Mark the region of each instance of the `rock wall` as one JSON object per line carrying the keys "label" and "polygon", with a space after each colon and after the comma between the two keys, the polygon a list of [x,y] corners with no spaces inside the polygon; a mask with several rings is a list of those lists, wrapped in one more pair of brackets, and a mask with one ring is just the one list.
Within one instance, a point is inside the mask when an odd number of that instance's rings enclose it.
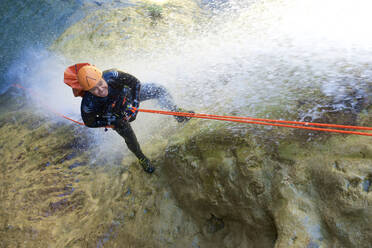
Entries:
{"label": "rock wall", "polygon": [[[181,46],[183,41],[178,39],[181,35],[190,34],[198,28],[198,24],[203,18],[202,11],[195,1],[189,0],[185,1],[171,0],[161,4],[157,4],[152,1],[140,1],[135,5],[123,8],[116,8],[100,9],[90,14],[81,21],[70,27],[61,35],[51,47],[52,50],[62,54],[69,59],[76,60],[92,61],[98,65],[104,65],[113,61],[123,63],[128,59],[136,59],[137,55],[148,53],[151,57],[151,51],[158,50],[166,50],[170,45],[174,46],[173,42],[179,42]],[[114,53],[122,58],[113,58]]]}
{"label": "rock wall", "polygon": [[[126,156],[122,161],[107,163],[96,163],[89,158],[101,148],[92,143],[93,132],[62,120],[57,122],[28,104],[22,92],[13,89],[0,96],[1,179],[0,204],[0,247],[9,247],[125,247],[277,247],[369,247],[372,242],[371,221],[372,143],[369,137],[299,131],[280,128],[253,127],[249,125],[223,124],[211,121],[192,120],[185,125],[166,127],[142,146],[157,168],[154,175],[145,175],[133,156]],[[123,53],[134,61],[138,54],[150,53],[155,49],[166,50],[170,40],[182,44],[179,33],[186,32],[189,36],[201,34],[193,31],[204,20],[203,11],[192,1],[171,1],[161,7],[147,3],[128,8],[96,11],[66,31],[51,48],[74,61],[99,61],[103,66]],[[372,126],[371,88],[365,87],[362,95],[352,89],[345,99],[337,101],[321,94],[314,96],[314,89],[305,94],[309,98],[291,102],[290,108],[298,110],[288,113],[287,102],[280,102],[261,114],[283,118],[334,123],[342,123]]]}
{"label": "rock wall", "polygon": [[[370,137],[333,135],[329,137],[320,136],[311,142],[300,140],[291,135],[273,142],[269,140],[270,132],[263,136],[256,136],[254,129],[244,135],[244,128],[234,130],[223,126],[211,131],[200,132],[196,123],[184,129],[180,135],[171,141],[162,162],[179,205],[196,220],[206,239],[206,244],[219,240],[219,247],[370,247],[372,237],[370,223],[372,216],[371,206],[372,144]],[[271,134],[275,136],[275,130]]]}
{"label": "rock wall", "polygon": [[[369,247],[372,242],[371,221],[372,143],[369,137],[333,134],[329,135],[304,131],[288,131],[283,133],[281,128],[251,127],[199,120],[193,120],[143,145],[144,151],[152,151],[150,156],[157,168],[155,175],[148,175],[143,172],[133,156],[125,157],[123,161],[116,164],[96,164],[89,159],[101,147],[90,145],[90,130],[64,122],[55,122],[46,115],[31,109],[17,90],[12,89],[0,97],[1,105],[0,133],[1,137],[1,182],[0,231],[2,247],[49,247],[52,243],[57,247],[279,247]],[[354,122],[371,127],[371,107],[364,109]]]}
{"label": "rock wall", "polygon": [[100,148],[92,145],[91,134],[88,129],[60,120],[56,122],[53,115],[49,115],[28,106],[25,96],[18,90],[12,89],[0,97],[1,104],[0,130],[1,182],[0,201],[0,247],[173,247],[186,247],[198,242],[198,232],[193,220],[178,207],[164,177],[158,174],[150,176],[145,173],[133,157],[127,157],[117,164],[99,164],[92,162],[91,157]]}

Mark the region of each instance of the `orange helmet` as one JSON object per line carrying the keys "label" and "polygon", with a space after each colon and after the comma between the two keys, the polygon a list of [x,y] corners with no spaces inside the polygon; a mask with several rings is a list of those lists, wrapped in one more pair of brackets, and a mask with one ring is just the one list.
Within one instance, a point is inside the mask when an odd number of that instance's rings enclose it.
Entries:
{"label": "orange helmet", "polygon": [[85,66],[83,66],[78,72],[78,81],[79,83],[85,91],[87,91],[93,88],[99,81],[102,77],[102,71],[101,71],[97,68],[95,66],[87,65]]}
{"label": "orange helmet", "polygon": [[94,87],[98,83],[102,76],[102,72],[94,66],[92,66],[88,63],[79,63],[81,64],[76,64],[69,67],[65,70],[64,75],[64,82],[72,88],[75,96],[83,96],[85,91],[87,91]]}

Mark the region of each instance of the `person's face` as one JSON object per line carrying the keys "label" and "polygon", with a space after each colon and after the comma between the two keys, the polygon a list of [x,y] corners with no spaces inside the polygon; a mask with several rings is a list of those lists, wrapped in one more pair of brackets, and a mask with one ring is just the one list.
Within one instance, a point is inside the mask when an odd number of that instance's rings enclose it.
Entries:
{"label": "person's face", "polygon": [[96,86],[89,90],[93,95],[100,97],[106,97],[108,94],[108,86],[105,80],[101,78],[99,82],[98,82]]}

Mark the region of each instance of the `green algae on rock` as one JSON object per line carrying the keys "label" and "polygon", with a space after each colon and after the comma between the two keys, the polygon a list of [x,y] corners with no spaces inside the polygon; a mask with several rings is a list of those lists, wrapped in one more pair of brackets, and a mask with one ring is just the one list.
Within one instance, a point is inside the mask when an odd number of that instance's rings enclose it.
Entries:
{"label": "green algae on rock", "polygon": [[197,220],[200,228],[208,228],[201,220],[207,220],[210,215],[223,219],[225,228],[213,235],[204,232],[205,243],[219,241],[222,247],[274,247],[307,247],[369,247],[372,238],[370,225],[372,214],[371,207],[372,197],[369,192],[372,169],[371,145],[370,137],[335,135],[325,140],[319,139],[311,142],[291,140],[291,135],[278,143],[265,143],[265,139],[252,136],[252,132],[247,135],[238,135],[225,127],[201,134],[197,129],[192,135],[182,133],[178,135],[188,137],[186,140],[173,138],[167,148],[167,152],[161,161],[169,178],[171,187],[180,205]]}
{"label": "green algae on rock", "polygon": [[135,58],[137,53],[147,52],[151,51],[155,47],[158,49],[166,49],[171,36],[178,34],[184,34],[193,30],[202,17],[201,10],[195,1],[189,0],[185,1],[171,0],[163,4],[159,5],[151,1],[140,2],[133,6],[124,8],[112,9],[105,9],[97,10],[66,30],[56,41],[51,47],[52,50],[63,53],[67,57],[74,60],[87,60],[100,61],[109,54],[122,54]]}
{"label": "green algae on rock", "polygon": [[[147,176],[130,155],[119,164],[91,163],[88,156],[95,151],[93,147],[84,147],[83,143],[89,143],[89,133],[86,129],[63,123],[56,123],[45,117],[39,115],[19,98],[10,98],[8,94],[0,97],[1,174],[0,223],[0,246],[47,247],[54,243],[56,247],[232,247],[368,247],[372,243],[371,228],[371,146],[370,138],[275,128],[256,127],[192,119],[186,126],[165,128],[143,146],[153,160],[158,169],[152,177]],[[68,29],[51,48],[64,54],[68,59],[88,61],[110,60],[123,54],[134,57],[140,53],[150,53],[155,49],[166,49],[170,43],[182,39],[184,32],[194,36],[193,29],[197,29],[203,13],[193,1],[170,1],[162,6],[149,2],[123,9],[99,9]],[[320,90],[322,76],[311,75],[315,69],[305,63],[299,68],[283,63],[280,56],[273,60],[270,54],[259,63],[270,61],[278,71],[288,73],[280,87],[289,88],[293,95],[273,96],[259,115],[296,120],[302,118],[314,121],[312,113],[322,122],[348,123],[371,126],[370,90],[365,91],[365,96],[357,100],[354,92],[344,95],[348,100],[337,101]],[[248,14],[239,16],[241,22],[232,21],[221,33],[239,24],[238,32],[251,31],[246,27],[254,28],[254,15],[250,19]],[[342,74],[352,73],[357,77],[364,78],[357,72],[341,70]],[[222,110],[225,103],[211,102]],[[222,79],[229,83],[230,71]],[[221,88],[213,89],[218,97]],[[266,90],[271,88],[257,87],[256,90]],[[348,106],[337,110],[335,105]],[[216,83],[212,80],[205,88]],[[308,82],[301,80],[305,75]]]}
{"label": "green algae on rock", "polygon": [[[2,246],[31,246],[46,247],[52,243],[59,247],[103,246],[180,247],[194,246],[207,247],[368,247],[372,238],[369,224],[372,220],[371,210],[372,150],[370,137],[338,135],[321,135],[310,141],[291,132],[280,135],[276,134],[280,128],[262,131],[259,127],[250,128],[248,133],[246,126],[192,119],[188,124],[167,133],[167,143],[161,135],[143,147],[151,147],[153,159],[158,169],[154,176],[145,175],[132,156],[126,157],[120,165],[100,164],[90,164],[89,155],[95,148],[84,146],[89,140],[87,130],[78,126],[53,122],[47,117],[40,116],[17,97],[17,92],[0,96],[0,101],[7,99],[8,106],[18,102],[17,107],[7,111],[1,108],[0,128],[2,165],[1,174],[0,216],[2,225],[0,230]],[[371,126],[371,112],[365,109],[357,120]]]}
{"label": "green algae on rock", "polygon": [[[15,110],[3,113],[0,117],[1,124],[0,129],[1,144],[0,154],[2,158],[1,169],[0,218],[0,246],[5,247],[49,247],[52,243],[56,247],[90,247],[95,246],[120,247],[124,246],[147,247],[164,247],[177,243],[186,246],[198,237],[196,228],[192,221],[176,204],[174,198],[162,177],[149,177],[131,157],[126,159],[122,165],[102,164],[92,164],[89,158],[93,148],[86,145],[90,139],[86,129],[74,124],[56,123],[48,117],[42,116],[26,104]],[[0,99],[6,97],[10,105],[23,98],[9,98],[6,92]]]}

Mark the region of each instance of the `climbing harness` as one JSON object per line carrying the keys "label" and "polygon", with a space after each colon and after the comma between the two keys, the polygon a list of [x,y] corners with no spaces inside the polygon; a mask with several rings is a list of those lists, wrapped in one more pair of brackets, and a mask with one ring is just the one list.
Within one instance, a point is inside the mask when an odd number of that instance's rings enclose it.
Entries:
{"label": "climbing harness", "polygon": [[[342,125],[319,123],[292,121],[279,120],[256,118],[248,117],[226,116],[205,114],[193,113],[178,112],[168,111],[155,110],[143,109],[135,109],[140,112],[167,115],[180,116],[196,118],[216,120],[243,123],[274,126],[293,128],[310,130],[315,131],[319,131],[339,133],[360,135],[367,136],[372,136],[372,133],[361,132],[346,130],[330,129],[333,128],[351,129],[372,131],[372,127],[355,126],[347,125]],[[50,111],[61,117],[74,122],[80,125],[85,125],[85,124],[72,119],[56,111],[45,105]],[[18,84],[12,84],[12,86],[21,89],[32,92],[28,89]],[[112,128],[112,126],[104,127],[105,128]],[[329,127],[327,128],[317,128],[319,127]]]}

